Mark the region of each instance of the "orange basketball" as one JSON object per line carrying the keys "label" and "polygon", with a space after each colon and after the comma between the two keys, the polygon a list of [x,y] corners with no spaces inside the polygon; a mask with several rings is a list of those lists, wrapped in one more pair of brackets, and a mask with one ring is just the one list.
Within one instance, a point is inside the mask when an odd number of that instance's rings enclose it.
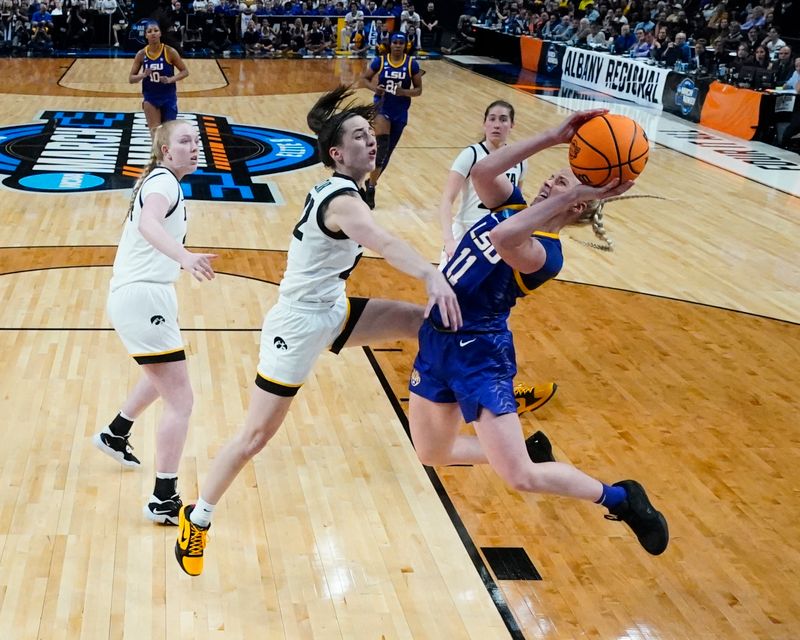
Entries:
{"label": "orange basketball", "polygon": [[649,151],[649,142],[645,131],[631,118],[620,115],[605,114],[591,119],[580,127],[572,139],[569,148],[569,159],[571,168],[575,176],[584,184],[600,187],[617,178],[623,182],[635,179],[643,171],[648,159]]}

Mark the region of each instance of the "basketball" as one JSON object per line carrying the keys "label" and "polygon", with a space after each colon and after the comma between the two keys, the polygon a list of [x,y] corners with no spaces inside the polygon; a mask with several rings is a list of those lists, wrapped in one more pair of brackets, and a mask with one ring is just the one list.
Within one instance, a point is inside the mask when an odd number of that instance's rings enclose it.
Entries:
{"label": "basketball", "polygon": [[644,169],[649,156],[649,142],[645,131],[631,118],[620,115],[605,114],[596,117],[583,124],[572,138],[569,149],[569,161],[573,173],[582,183],[597,187],[603,186],[616,178],[623,182],[636,179]]}

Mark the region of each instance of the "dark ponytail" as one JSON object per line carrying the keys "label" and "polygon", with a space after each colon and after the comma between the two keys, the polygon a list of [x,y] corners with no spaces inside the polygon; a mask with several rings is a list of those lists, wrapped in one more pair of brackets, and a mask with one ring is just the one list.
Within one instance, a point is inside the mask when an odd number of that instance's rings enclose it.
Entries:
{"label": "dark ponytail", "polygon": [[307,116],[308,127],[319,137],[317,142],[320,158],[325,166],[334,167],[335,163],[330,155],[330,148],[339,145],[342,140],[342,126],[347,119],[356,116],[361,116],[371,123],[375,115],[375,109],[373,105],[356,104],[353,100],[342,107],[342,103],[352,96],[354,92],[349,86],[341,85],[335,89],[321,96],[309,112]]}

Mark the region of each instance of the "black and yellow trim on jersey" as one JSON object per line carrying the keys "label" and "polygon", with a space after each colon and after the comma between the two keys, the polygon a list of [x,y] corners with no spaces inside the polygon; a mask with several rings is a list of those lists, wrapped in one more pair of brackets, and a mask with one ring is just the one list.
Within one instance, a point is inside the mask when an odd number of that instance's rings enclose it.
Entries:
{"label": "black and yellow trim on jersey", "polygon": [[328,350],[337,355],[345,345],[361,316],[370,298],[352,297],[347,297],[347,314],[341,331],[332,343]]}
{"label": "black and yellow trim on jersey", "polygon": [[388,62],[389,66],[396,69],[402,68],[404,65],[408,64],[408,71],[410,75],[411,69],[411,57],[404,53],[403,58],[398,64],[394,64],[391,59],[391,54],[387,54],[386,56],[382,56],[386,62]]}
{"label": "black and yellow trim on jersey", "polygon": [[163,53],[166,61],[169,63],[169,61],[167,57],[166,46],[164,43],[161,43],[161,47],[158,52],[155,56],[151,56],[147,46],[144,49],[145,55],[148,59],[153,60],[157,60]]}
{"label": "black and yellow trim on jersey", "polygon": [[184,347],[173,350],[149,354],[132,354],[133,359],[140,365],[169,362],[176,362],[186,360],[186,355]]}
{"label": "black and yellow trim on jersey", "polygon": [[258,372],[256,373],[255,383],[259,388],[267,392],[283,397],[294,397],[302,386],[302,384],[290,384],[277,381],[267,377]]}
{"label": "black and yellow trim on jersey", "polygon": [[[513,272],[516,283],[524,295],[530,295],[536,289],[527,286],[521,273],[516,268]],[[560,237],[558,233],[554,233],[541,231],[534,231],[531,235],[531,237],[545,237],[558,240]]]}

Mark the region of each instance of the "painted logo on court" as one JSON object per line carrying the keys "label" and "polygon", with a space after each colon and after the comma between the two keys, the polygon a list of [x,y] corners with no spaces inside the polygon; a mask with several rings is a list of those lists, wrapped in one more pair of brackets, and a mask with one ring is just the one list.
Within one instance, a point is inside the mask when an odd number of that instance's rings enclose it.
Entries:
{"label": "painted logo on court", "polygon": [[[82,193],[96,191],[131,189],[151,154],[150,134],[143,114],[132,112],[44,111],[38,117],[37,123],[0,128],[0,182],[8,188],[35,193]],[[275,184],[251,181],[253,177],[294,171],[317,163],[316,141],[313,137],[289,131],[232,123],[225,116],[185,113],[178,117],[197,126],[201,138],[197,171],[183,179],[181,184],[186,198],[196,200],[259,203],[283,203]]]}

